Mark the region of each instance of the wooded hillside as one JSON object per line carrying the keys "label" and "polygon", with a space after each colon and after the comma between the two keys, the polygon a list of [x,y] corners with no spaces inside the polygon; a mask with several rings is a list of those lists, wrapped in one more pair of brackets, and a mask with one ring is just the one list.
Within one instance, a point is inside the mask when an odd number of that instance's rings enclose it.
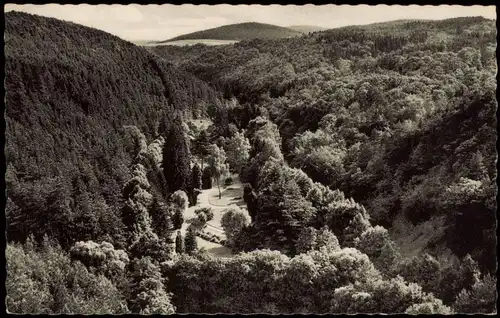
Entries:
{"label": "wooded hillside", "polygon": [[496,29],[493,21],[477,17],[430,21],[401,21],[341,28],[291,38],[247,40],[228,46],[154,47],[142,48],[98,30],[58,20],[11,11],[6,15],[6,192],[7,250],[6,306],[10,312],[43,314],[304,313],[378,313],[439,314],[496,312],[496,133]]}
{"label": "wooded hillside", "polygon": [[218,94],[203,82],[148,53],[145,49],[98,30],[54,19],[11,11],[6,16],[5,46],[6,69],[6,139],[5,152],[7,164],[7,237],[24,240],[30,232],[41,235],[45,232],[63,240],[68,245],[80,240],[119,236],[121,221],[118,217],[121,206],[123,185],[131,176],[130,166],[136,154],[134,138],[122,128],[128,125],[136,125],[150,141],[163,133],[170,125],[168,116],[175,110],[181,111],[185,117],[206,117],[208,105],[219,103]]}
{"label": "wooded hillside", "polygon": [[[434,21],[403,20],[362,26],[350,26],[289,39],[244,41],[231,46],[213,47],[201,46],[184,48],[158,47],[150,49],[223,91],[227,98],[235,96],[240,104],[229,116],[238,128],[246,128],[248,113],[257,108],[278,125],[285,157],[295,167],[299,167],[316,181],[342,191],[366,207],[374,223],[391,228],[398,215],[416,225],[445,216],[447,229],[437,241],[429,243],[428,248],[448,246],[456,255],[475,254],[490,271],[494,269],[494,218],[496,189],[495,112],[496,37],[495,22],[481,17],[468,17]],[[471,191],[460,204],[448,202],[456,191]],[[465,228],[465,223],[482,225]]]}
{"label": "wooded hillside", "polygon": [[206,39],[229,40],[249,40],[257,38],[264,39],[274,39],[285,38],[294,36],[298,36],[303,32],[275,25],[252,22],[248,22],[246,23],[242,23],[227,25],[215,28],[195,32],[178,36],[168,40],[159,42],[160,43],[167,43],[171,41],[194,39]]}

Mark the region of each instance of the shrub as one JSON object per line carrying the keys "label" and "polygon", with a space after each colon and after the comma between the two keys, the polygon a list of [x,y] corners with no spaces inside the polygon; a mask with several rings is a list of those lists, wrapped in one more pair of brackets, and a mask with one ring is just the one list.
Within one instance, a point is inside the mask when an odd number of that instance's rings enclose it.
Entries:
{"label": "shrub", "polygon": [[174,242],[167,241],[159,237],[153,232],[146,232],[141,235],[130,245],[129,250],[129,254],[131,258],[135,258],[150,257],[152,261],[160,263],[171,259],[174,253],[175,245],[173,244]]}
{"label": "shrub", "polygon": [[200,214],[195,218],[190,219],[190,223],[189,228],[193,230],[194,232],[198,232],[202,230],[202,229],[206,227],[206,220],[204,214]]}
{"label": "shrub", "polygon": [[227,187],[233,184],[234,182],[232,178],[230,177],[229,177],[225,179],[224,184],[226,187]]}
{"label": "shrub", "polygon": [[441,300],[437,299],[433,300],[435,301],[431,301],[412,305],[405,311],[405,314],[410,314],[414,315],[423,314],[437,314],[448,315],[453,313],[451,309],[448,307],[442,304]]}
{"label": "shrub", "polygon": [[199,237],[205,240],[213,243],[220,244],[222,245],[222,241],[220,237],[214,234],[201,231],[200,230],[197,234]]}
{"label": "shrub", "polygon": [[229,208],[225,210],[221,220],[221,224],[224,229],[229,244],[233,243],[236,236],[238,232],[239,232],[251,222],[249,218],[239,207],[235,206]]}
{"label": "shrub", "polygon": [[202,208],[196,209],[194,213],[197,215],[201,213],[204,213],[206,215],[207,219],[207,221],[209,221],[213,220],[214,216],[214,214],[212,208],[208,207],[204,207]]}
{"label": "shrub", "polygon": [[187,194],[184,191],[180,190],[175,191],[170,197],[170,201],[177,207],[182,211],[186,210],[188,206],[189,202]]}
{"label": "shrub", "polygon": [[78,260],[88,267],[93,267],[99,270],[99,273],[105,275],[109,278],[114,276],[116,274],[124,273],[125,268],[129,261],[129,257],[124,250],[115,250],[112,244],[106,242],[102,242],[99,244],[92,241],[78,241],[69,251],[70,255],[73,260]]}
{"label": "shrub", "polygon": [[208,220],[207,216],[203,211],[198,213],[197,214],[197,218],[200,224],[204,225]]}

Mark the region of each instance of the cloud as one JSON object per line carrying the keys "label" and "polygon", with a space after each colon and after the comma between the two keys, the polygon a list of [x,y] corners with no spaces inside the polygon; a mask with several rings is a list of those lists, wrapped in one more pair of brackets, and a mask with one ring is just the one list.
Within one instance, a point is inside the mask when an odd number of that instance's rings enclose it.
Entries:
{"label": "cloud", "polygon": [[193,18],[179,18],[171,20],[167,22],[161,22],[163,24],[175,27],[195,27],[205,25],[215,25],[219,26],[228,23],[228,19],[224,17],[212,16],[213,17]]}
{"label": "cloud", "polygon": [[130,5],[122,6],[118,6],[114,5],[115,7],[110,6],[109,8],[111,16],[112,15],[114,15],[119,17],[120,21],[127,23],[128,22],[136,23],[139,22],[143,22],[144,18],[144,17],[140,10],[135,6]]}
{"label": "cloud", "polygon": [[60,5],[56,4],[38,5],[27,5],[5,4],[5,11],[16,10],[70,21],[97,28],[129,40],[164,40],[178,35],[228,24],[246,22],[257,22],[273,24],[284,26],[304,24],[330,28],[348,25],[365,24],[400,19],[442,19],[461,16],[476,16],[480,15],[492,19],[496,19],[496,11],[495,6],[458,6],[454,5],[426,6],[412,5],[408,6],[326,5],[226,5],[194,5],[190,4],[180,5],[134,5]]}

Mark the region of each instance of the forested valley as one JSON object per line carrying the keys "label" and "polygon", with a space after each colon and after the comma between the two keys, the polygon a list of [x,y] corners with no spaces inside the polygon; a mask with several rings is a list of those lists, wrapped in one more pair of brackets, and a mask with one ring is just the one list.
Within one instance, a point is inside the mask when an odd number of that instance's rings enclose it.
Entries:
{"label": "forested valley", "polygon": [[[496,313],[496,175],[496,31],[495,22],[478,16],[434,21],[398,21],[328,30],[285,39],[255,39],[217,47],[207,45],[140,47],[102,31],[67,22],[18,12],[5,13],[5,53],[6,265],[6,308],[11,313],[80,314],[265,313],[394,313],[423,314]],[[226,209],[196,208],[211,189],[221,197],[237,180],[241,182],[244,207],[230,206]],[[219,256],[198,245],[207,240],[230,250],[230,255]],[[221,239],[204,231],[213,219],[221,223]]]}

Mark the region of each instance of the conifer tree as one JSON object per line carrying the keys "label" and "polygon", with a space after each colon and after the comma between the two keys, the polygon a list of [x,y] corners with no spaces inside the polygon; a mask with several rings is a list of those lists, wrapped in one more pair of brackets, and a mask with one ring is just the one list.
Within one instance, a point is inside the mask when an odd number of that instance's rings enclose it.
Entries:
{"label": "conifer tree", "polygon": [[156,197],[154,197],[152,203],[150,207],[150,212],[152,224],[152,228],[158,236],[164,238],[168,237],[171,232],[173,228],[172,219],[171,221],[172,213],[171,209]]}
{"label": "conifer tree", "polygon": [[212,187],[212,171],[211,167],[207,166],[203,171],[202,178],[202,188],[205,189],[211,189]]}
{"label": "conifer tree", "polygon": [[201,170],[203,170],[204,162],[205,157],[209,154],[208,152],[208,148],[210,145],[210,136],[207,130],[202,130],[196,139],[194,140],[192,148],[193,149],[193,153],[198,156],[201,160]]}
{"label": "conifer tree", "polygon": [[311,250],[314,250],[315,247],[317,234],[317,230],[312,227],[307,227],[302,229],[297,240],[296,245],[296,250],[298,254],[305,253],[306,253]]}
{"label": "conifer tree", "polygon": [[202,183],[202,172],[199,165],[197,163],[193,166],[192,173],[192,179],[191,177],[192,182],[191,184],[194,189],[201,189]]}
{"label": "conifer tree", "polygon": [[176,241],[176,253],[179,254],[184,253],[184,241],[182,235],[180,231],[177,232]]}
{"label": "conifer tree", "polygon": [[196,234],[192,228],[190,227],[189,227],[186,234],[184,244],[184,248],[185,252],[191,254],[196,251],[198,247],[197,248]]}
{"label": "conifer tree", "polygon": [[190,159],[189,142],[185,133],[181,117],[178,115],[166,136],[163,151],[163,170],[167,185],[167,193],[172,193],[177,190],[182,190],[187,191],[190,183]]}
{"label": "conifer tree", "polygon": [[196,163],[193,167],[191,174],[190,196],[190,197],[192,205],[196,205],[199,192],[202,188],[202,172],[199,165]]}
{"label": "conifer tree", "polygon": [[179,230],[184,222],[184,219],[182,211],[179,209],[177,209],[172,217],[172,221],[174,229],[175,230]]}

